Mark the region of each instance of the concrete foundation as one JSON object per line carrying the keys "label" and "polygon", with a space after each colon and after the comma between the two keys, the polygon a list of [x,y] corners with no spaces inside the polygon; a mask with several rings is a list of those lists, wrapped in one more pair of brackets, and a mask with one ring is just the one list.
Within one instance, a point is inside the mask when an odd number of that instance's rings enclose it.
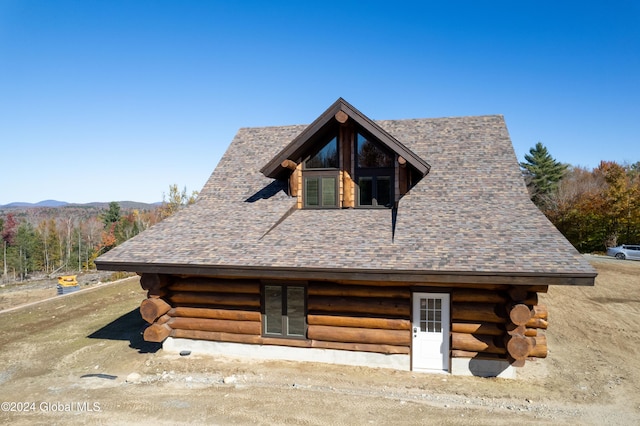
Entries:
{"label": "concrete foundation", "polygon": [[[396,354],[388,355],[375,353],[346,351],[329,349],[288,347],[272,345],[257,345],[199,340],[168,337],[163,344],[163,350],[172,353],[179,353],[183,351],[191,351],[192,354],[217,355],[250,359],[298,361],[383,368],[410,371],[410,355]],[[512,367],[507,361],[500,360],[461,358],[451,358],[451,374],[456,375],[509,378],[516,378],[516,368]],[[439,373],[436,371],[429,371],[426,373]],[[448,373],[444,371],[440,373]]]}
{"label": "concrete foundation", "polygon": [[389,355],[365,352],[357,352],[327,349],[290,347],[270,345],[257,345],[176,338],[168,337],[163,344],[163,351],[178,353],[184,350],[188,350],[195,354],[222,355],[226,356],[265,360],[277,360],[300,361],[384,368],[409,371],[410,367],[410,355],[394,354]]}

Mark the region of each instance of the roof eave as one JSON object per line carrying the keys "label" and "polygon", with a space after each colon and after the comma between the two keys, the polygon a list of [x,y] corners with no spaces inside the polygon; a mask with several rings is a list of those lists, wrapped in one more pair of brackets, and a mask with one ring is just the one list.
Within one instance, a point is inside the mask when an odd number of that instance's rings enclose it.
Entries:
{"label": "roof eave", "polygon": [[102,262],[97,259],[96,264],[98,270],[106,270],[181,275],[194,275],[222,277],[293,280],[359,281],[386,282],[404,282],[418,285],[439,284],[437,285],[478,284],[527,285],[551,285],[594,286],[597,273],[556,273],[510,272],[439,271],[403,270],[380,270],[276,267],[246,266],[179,264],[123,262]]}

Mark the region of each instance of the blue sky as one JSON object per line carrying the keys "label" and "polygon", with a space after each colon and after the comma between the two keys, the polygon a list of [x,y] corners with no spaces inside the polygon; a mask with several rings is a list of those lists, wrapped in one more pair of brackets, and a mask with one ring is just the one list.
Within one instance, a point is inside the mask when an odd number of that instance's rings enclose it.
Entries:
{"label": "blue sky", "polygon": [[310,123],[340,96],[373,119],[394,119],[495,114],[504,114],[519,161],[540,140],[558,161],[593,168],[602,160],[632,163],[640,160],[640,2],[615,0],[590,2],[556,1],[414,1],[186,1],[0,0],[0,205],[15,201],[36,202],[51,199],[82,203],[96,201],[160,201],[172,183],[191,190],[201,189],[239,127]]}

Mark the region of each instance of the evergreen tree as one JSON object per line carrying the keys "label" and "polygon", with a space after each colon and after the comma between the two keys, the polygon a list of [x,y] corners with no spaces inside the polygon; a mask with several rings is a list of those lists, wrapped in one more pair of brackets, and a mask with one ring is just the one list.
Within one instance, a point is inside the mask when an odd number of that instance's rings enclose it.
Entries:
{"label": "evergreen tree", "polygon": [[3,278],[6,278],[8,271],[8,249],[14,242],[16,231],[18,224],[13,215],[14,214],[9,213],[3,221],[0,235],[2,239],[3,248]]}
{"label": "evergreen tree", "polygon": [[556,161],[549,153],[546,147],[539,141],[535,147],[531,148],[528,154],[525,155],[526,162],[521,162],[520,165],[532,200],[538,207],[543,208],[551,194],[557,190],[558,184],[565,174],[568,168],[568,165]]}
{"label": "evergreen tree", "polygon": [[34,255],[37,249],[36,243],[37,237],[34,229],[32,225],[25,221],[20,224],[15,235],[14,244],[11,251],[12,257],[9,258],[13,269],[18,272],[21,280],[25,279],[29,273],[35,269],[34,259]]}
{"label": "evergreen tree", "polygon": [[101,217],[103,221],[105,229],[109,227],[114,223],[119,222],[121,218],[120,207],[119,203],[113,201],[109,203],[109,207],[107,211],[103,213]]}

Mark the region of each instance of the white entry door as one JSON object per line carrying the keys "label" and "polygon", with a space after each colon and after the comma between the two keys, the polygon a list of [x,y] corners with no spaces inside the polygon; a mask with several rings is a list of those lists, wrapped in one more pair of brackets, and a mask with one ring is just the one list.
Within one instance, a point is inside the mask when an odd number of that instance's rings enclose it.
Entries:
{"label": "white entry door", "polygon": [[413,293],[412,344],[412,362],[413,370],[420,371],[445,372],[449,371],[450,309],[449,293]]}

